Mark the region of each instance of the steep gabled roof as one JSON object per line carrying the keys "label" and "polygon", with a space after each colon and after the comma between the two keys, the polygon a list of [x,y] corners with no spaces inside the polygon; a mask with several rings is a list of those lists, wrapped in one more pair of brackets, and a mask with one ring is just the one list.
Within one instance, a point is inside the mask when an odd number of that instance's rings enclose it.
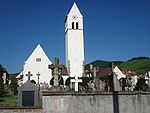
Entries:
{"label": "steep gabled roof", "polygon": [[25,62],[26,63],[33,59],[34,58],[38,57],[42,57],[43,58],[44,56],[44,60],[45,60],[51,64],[52,63],[49,59],[44,51],[40,45],[39,43],[37,46],[30,56]]}

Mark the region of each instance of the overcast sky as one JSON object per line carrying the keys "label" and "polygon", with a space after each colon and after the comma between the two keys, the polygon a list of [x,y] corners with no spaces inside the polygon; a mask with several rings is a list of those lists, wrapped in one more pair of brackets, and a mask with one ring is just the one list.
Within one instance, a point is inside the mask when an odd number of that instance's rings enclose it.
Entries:
{"label": "overcast sky", "polygon": [[143,56],[150,57],[150,0],[0,0],[0,63],[7,69],[9,73],[14,73],[22,71],[22,67],[24,63],[38,44],[41,44],[42,47],[51,61],[53,62],[54,57],[59,57],[62,64],[65,64],[65,48],[64,25],[64,21],[66,16],[69,12],[74,1],[77,5],[81,12],[84,17],[84,31],[85,53],[85,64],[97,60],[105,60],[110,61],[114,60],[121,61],[125,61],[134,57]]}

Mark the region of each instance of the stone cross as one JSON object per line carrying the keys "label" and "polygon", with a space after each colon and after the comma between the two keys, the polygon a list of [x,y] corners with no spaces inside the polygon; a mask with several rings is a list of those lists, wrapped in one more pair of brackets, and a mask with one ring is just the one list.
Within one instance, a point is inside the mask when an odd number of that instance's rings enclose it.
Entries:
{"label": "stone cross", "polygon": [[7,77],[5,76],[7,76],[5,72],[3,74],[3,83],[6,84],[6,81]]}
{"label": "stone cross", "polygon": [[30,76],[32,76],[31,72],[29,70],[28,74],[25,75],[28,76],[28,81],[30,81]]}
{"label": "stone cross", "polygon": [[75,76],[75,79],[71,79],[71,83],[73,83],[74,81],[75,85],[75,91],[78,91],[78,83],[83,81],[81,80],[83,79],[78,79],[78,76]]}
{"label": "stone cross", "polygon": [[149,91],[150,89],[150,71],[147,72],[148,81]]}
{"label": "stone cross", "polygon": [[39,79],[40,73],[39,72],[36,74],[38,78],[38,84],[39,86],[39,81],[40,77]]}
{"label": "stone cross", "polygon": [[90,71],[93,72],[93,77],[95,78],[96,77],[96,73],[100,71],[96,69],[98,68],[97,67],[93,67],[93,65],[90,65]]}
{"label": "stone cross", "polygon": [[54,77],[54,86],[59,86],[59,83],[60,79],[59,81],[58,77],[60,74],[60,70],[63,69],[64,66],[59,64],[59,58],[55,58],[54,63],[55,64],[49,65],[50,70],[51,68],[52,70],[52,74]]}
{"label": "stone cross", "polygon": [[99,71],[96,69],[96,67],[93,68],[93,73],[94,77],[96,77],[96,73]]}

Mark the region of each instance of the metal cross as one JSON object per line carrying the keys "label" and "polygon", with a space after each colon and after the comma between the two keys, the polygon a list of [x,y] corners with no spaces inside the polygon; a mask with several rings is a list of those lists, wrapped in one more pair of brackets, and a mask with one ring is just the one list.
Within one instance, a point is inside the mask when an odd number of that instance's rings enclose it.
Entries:
{"label": "metal cross", "polygon": [[26,73],[26,76],[28,76],[28,81],[30,81],[30,76],[32,76],[31,72],[29,70],[27,75]]}
{"label": "metal cross", "polygon": [[36,74],[38,78],[38,83],[39,85],[39,81],[40,77],[39,79],[40,73],[39,72]]}

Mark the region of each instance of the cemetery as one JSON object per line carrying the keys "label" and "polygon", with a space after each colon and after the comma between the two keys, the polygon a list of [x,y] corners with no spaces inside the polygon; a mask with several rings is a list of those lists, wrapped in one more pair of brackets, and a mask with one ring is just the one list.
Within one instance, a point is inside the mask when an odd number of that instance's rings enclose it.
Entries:
{"label": "cemetery", "polygon": [[[36,48],[29,57],[24,63],[22,72],[19,73],[10,79],[6,70],[2,69],[0,80],[0,113],[60,113],[150,113],[150,70],[145,71],[145,73],[139,75],[135,72],[129,71],[122,71],[119,66],[114,64],[112,61],[107,68],[102,68],[92,64],[90,64],[88,69],[84,64],[84,48],[83,17],[78,8],[75,2],[70,11],[66,17],[65,23],[66,65],[60,64],[59,58],[55,57],[53,62],[51,62],[39,43]],[[12,104],[1,104],[4,98],[10,96],[14,97],[7,103],[14,103]]]}

